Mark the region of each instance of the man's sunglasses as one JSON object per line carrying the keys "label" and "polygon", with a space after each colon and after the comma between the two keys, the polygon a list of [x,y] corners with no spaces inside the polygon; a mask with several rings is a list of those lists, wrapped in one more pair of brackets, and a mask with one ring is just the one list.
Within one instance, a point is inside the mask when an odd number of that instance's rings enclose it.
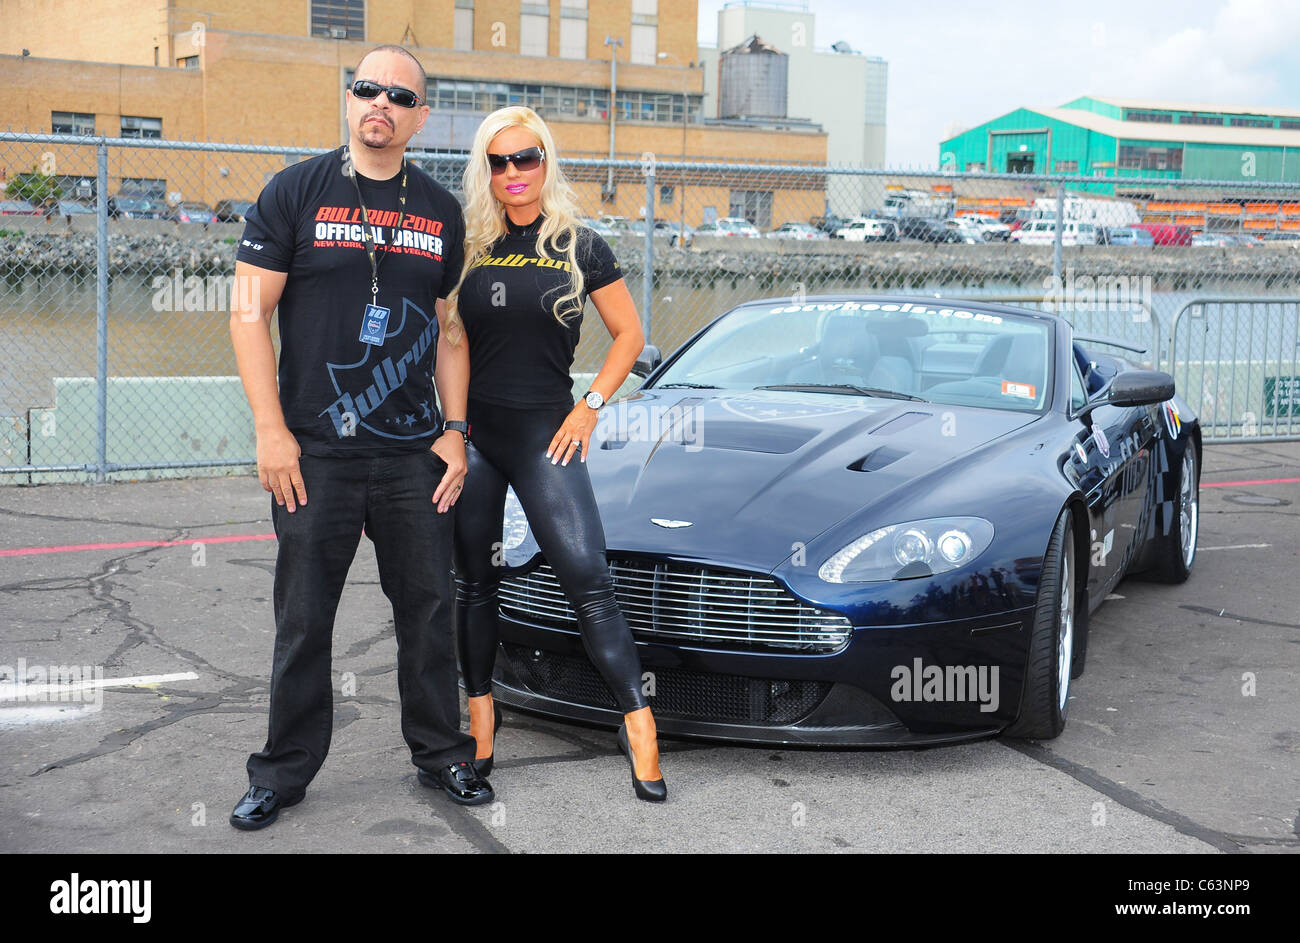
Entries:
{"label": "man's sunglasses", "polygon": [[413,108],[423,103],[423,99],[411,90],[398,86],[383,86],[377,83],[365,80],[356,80],[351,87],[352,94],[357,98],[363,100],[371,100],[376,98],[382,93],[386,92],[389,100],[392,104],[405,108]]}
{"label": "man's sunglasses", "polygon": [[534,146],[511,154],[494,154],[490,153],[486,154],[493,176],[505,172],[507,165],[513,163],[516,169],[521,172],[534,170],[539,167],[545,156],[544,150],[539,146]]}

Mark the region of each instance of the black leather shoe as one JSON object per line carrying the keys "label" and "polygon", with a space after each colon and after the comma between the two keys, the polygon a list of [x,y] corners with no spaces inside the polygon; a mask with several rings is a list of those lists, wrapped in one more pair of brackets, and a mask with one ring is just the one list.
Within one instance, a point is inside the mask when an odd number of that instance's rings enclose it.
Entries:
{"label": "black leather shoe", "polygon": [[282,796],[274,791],[263,787],[251,786],[248,791],[237,804],[230,817],[230,825],[242,830],[255,830],[263,828],[271,824],[277,819],[281,809],[293,806],[302,801],[303,795],[286,802]]}
{"label": "black leather shoe", "polygon": [[420,783],[431,788],[443,789],[455,802],[466,805],[475,805],[491,802],[494,798],[494,792],[487,779],[476,770],[473,763],[464,761],[441,768],[436,774],[431,774],[421,769],[417,773],[417,778]]}
{"label": "black leather shoe", "polygon": [[495,716],[494,731],[493,753],[489,754],[486,758],[476,758],[473,762],[476,769],[480,776],[485,777],[491,774],[493,766],[495,747],[495,735],[499,730],[502,724],[502,715],[499,707],[494,703],[494,712]]}
{"label": "black leather shoe", "polygon": [[651,781],[638,779],[636,775],[634,755],[630,745],[625,725],[620,725],[618,732],[618,740],[620,749],[627,758],[632,771],[632,779],[635,792],[638,798],[646,801],[661,802],[666,800],[667,793],[666,784],[662,778]]}

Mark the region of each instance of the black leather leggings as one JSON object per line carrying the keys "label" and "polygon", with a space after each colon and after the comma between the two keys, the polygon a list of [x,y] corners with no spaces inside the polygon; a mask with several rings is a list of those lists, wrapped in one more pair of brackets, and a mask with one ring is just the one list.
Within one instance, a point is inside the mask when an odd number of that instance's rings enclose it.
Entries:
{"label": "black leather leggings", "polygon": [[467,410],[472,434],[464,489],[455,506],[455,564],[458,577],[456,608],[460,664],[468,696],[479,696],[491,693],[491,677],[499,639],[498,590],[501,577],[500,549],[507,484],[514,489],[545,560],[554,571],[578,619],[584,648],[624,714],[648,706],[641,687],[641,666],[631,632],[617,602],[606,562],[604,534],[588,473],[576,449],[567,466],[552,463],[545,451],[570,410],[566,408],[520,409],[471,401]]}

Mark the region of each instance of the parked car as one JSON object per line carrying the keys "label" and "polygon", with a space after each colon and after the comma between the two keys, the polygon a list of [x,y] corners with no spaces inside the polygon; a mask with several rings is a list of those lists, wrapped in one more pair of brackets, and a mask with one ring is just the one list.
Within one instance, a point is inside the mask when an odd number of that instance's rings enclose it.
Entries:
{"label": "parked car", "polygon": [[1262,236],[1260,241],[1265,244],[1300,244],[1300,231],[1278,231],[1276,232],[1267,232]]}
{"label": "parked car", "polygon": [[141,194],[119,193],[109,199],[109,208],[110,216],[117,218],[142,219],[158,219],[167,218],[171,213],[165,202],[159,199]]}
{"label": "parked car", "polygon": [[627,217],[619,215],[605,215],[600,218],[600,222],[607,226],[616,235],[620,233],[631,231],[631,222]]}
{"label": "parked car", "polygon": [[947,228],[941,220],[919,217],[903,217],[898,220],[899,233],[902,238],[934,243],[957,243],[963,241],[959,234]]}
{"label": "parked car", "polygon": [[1148,230],[1132,227],[1101,227],[1098,232],[1100,244],[1123,246],[1154,246],[1154,239]]}
{"label": "parked car", "polygon": [[0,216],[37,216],[44,215],[44,211],[38,208],[28,201],[22,200],[6,200],[0,202]]}
{"label": "parked car", "polygon": [[809,240],[825,240],[829,238],[827,233],[808,223],[796,222],[788,222],[765,234],[765,238],[772,239]]}
{"label": "parked car", "polygon": [[1156,246],[1190,246],[1195,231],[1190,227],[1183,225],[1159,223],[1135,223],[1132,228],[1144,229],[1151,234]]}
{"label": "parked car", "polygon": [[833,233],[847,224],[848,220],[832,213],[828,215],[811,217],[809,221],[810,225],[829,235]]}
{"label": "parked car", "polygon": [[[1201,433],[1196,414],[1175,392],[1173,379],[1076,343],[1069,322],[1057,315],[985,303],[852,294],[748,302],[718,317],[660,365],[649,348],[637,370],[648,378],[595,433],[587,464],[600,510],[613,586],[636,640],[643,668],[656,677],[655,716],[661,735],[805,745],[921,745],[996,735],[1045,739],[1065,728],[1072,680],[1083,673],[1090,615],[1129,573],[1178,584],[1188,578],[1196,561]],[[563,718],[617,727],[623,716],[582,647],[576,617],[516,502],[507,501],[495,695],[502,704]],[[921,696],[922,676],[943,682],[931,696]]]}
{"label": "parked car", "polygon": [[[695,231],[687,227],[684,241],[680,231],[680,224],[672,220],[655,219],[654,224],[654,238],[667,240],[670,246],[675,247],[681,243],[685,246],[691,246]],[[643,219],[630,220],[624,217],[603,217],[608,232],[601,235],[627,235],[644,239],[648,223]]]}
{"label": "parked car", "polygon": [[[1056,221],[1051,219],[1037,219],[1011,233],[1010,240],[1024,244],[1049,245],[1054,243],[1056,238]],[[1098,242],[1097,228],[1095,224],[1088,222],[1066,221],[1063,225],[1061,236],[1062,245],[1072,246],[1081,245],[1094,245]]]}
{"label": "parked car", "polygon": [[578,219],[579,224],[591,229],[602,237],[606,237],[614,235],[613,228],[601,220],[593,218],[582,217]]}
{"label": "parked car", "polygon": [[978,229],[986,241],[1007,241],[1012,231],[1010,226],[991,216],[980,214],[967,214],[961,216],[953,217],[959,224],[969,226]]}
{"label": "parked car", "polygon": [[832,238],[850,241],[868,242],[891,241],[899,241],[898,228],[894,220],[887,220],[862,217],[857,217],[849,221],[842,227],[832,234]]}
{"label": "parked car", "polygon": [[56,215],[68,216],[92,214],[96,213],[96,206],[74,200],[62,200],[58,202],[55,212]]}
{"label": "parked car", "polygon": [[944,221],[945,228],[957,235],[959,242],[971,244],[987,242],[981,227],[967,217],[954,217]]}
{"label": "parked car", "polygon": [[248,212],[254,205],[253,201],[225,199],[218,202],[213,209],[214,218],[218,222],[244,222]]}
{"label": "parked car", "polygon": [[1235,234],[1218,232],[1202,232],[1193,234],[1190,245],[1198,247],[1234,247],[1241,244]]}
{"label": "parked car", "polygon": [[732,237],[761,238],[761,234],[757,228],[747,220],[742,218],[724,217],[712,222],[704,223],[695,229],[695,236],[700,237]]}
{"label": "parked car", "polygon": [[690,247],[694,240],[694,230],[688,226],[683,229],[679,221],[655,219],[655,237],[664,237],[668,239],[670,247]]}
{"label": "parked car", "polygon": [[202,203],[194,202],[184,202],[177,205],[173,210],[169,218],[178,223],[195,223],[208,224],[215,221],[215,214],[211,208]]}

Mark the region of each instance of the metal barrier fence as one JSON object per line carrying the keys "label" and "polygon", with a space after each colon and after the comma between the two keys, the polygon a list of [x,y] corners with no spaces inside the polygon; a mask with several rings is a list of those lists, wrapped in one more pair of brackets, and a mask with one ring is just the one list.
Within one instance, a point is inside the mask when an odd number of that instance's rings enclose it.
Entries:
{"label": "metal barrier fence", "polygon": [[[1180,394],[1198,409],[1205,442],[1268,440],[1280,441],[1300,439],[1300,303],[1266,298],[1194,299],[1185,303],[1176,313],[1168,330],[1173,375]],[[1224,350],[1233,352],[1230,359],[1223,356]]]}
{"label": "metal barrier fence", "polygon": [[[874,291],[1000,300],[1059,311],[1084,335],[1113,338],[1146,351],[1135,358],[1171,372],[1216,438],[1276,438],[1296,435],[1295,311],[1300,292],[1300,185],[1253,182],[917,172],[753,162],[744,165],[660,160],[650,154],[628,160],[561,159],[588,219],[617,252],[650,341],[668,354],[715,316],[742,302],[762,297],[800,298],[839,291]],[[227,324],[235,247],[242,232],[242,213],[274,173],[320,149],[0,132],[0,410],[0,484],[246,472],[256,451],[251,422],[231,352]],[[589,305],[573,371],[596,372],[609,338]],[[414,152],[412,159],[459,196],[464,155]]]}

